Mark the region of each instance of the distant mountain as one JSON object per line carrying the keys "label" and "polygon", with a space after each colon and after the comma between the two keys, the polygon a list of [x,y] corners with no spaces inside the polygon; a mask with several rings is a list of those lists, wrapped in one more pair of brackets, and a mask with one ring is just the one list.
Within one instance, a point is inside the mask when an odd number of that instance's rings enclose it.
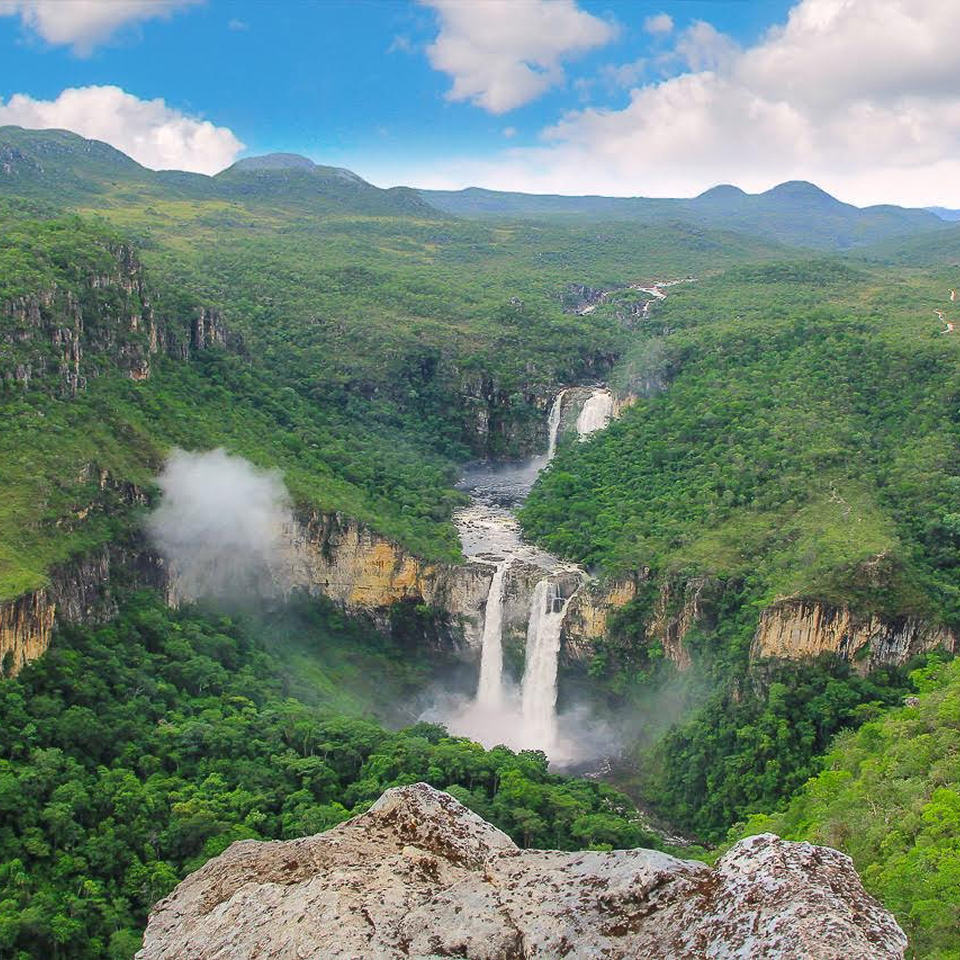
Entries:
{"label": "distant mountain", "polygon": [[443,215],[411,188],[379,189],[347,169],[317,165],[307,158],[293,154],[271,154],[243,159],[213,177],[180,171],[151,171],[107,144],[60,130],[29,130],[14,126],[0,127],[0,193],[40,198],[60,203],[85,203],[96,197],[102,203],[113,192],[134,190],[147,196],[233,199],[300,207],[317,213],[330,212],[353,213],[381,216],[421,216],[435,219]]}
{"label": "distant mountain", "polygon": [[960,210],[947,208],[938,206],[932,206],[923,208],[939,217],[940,219],[951,222],[960,221]]}
{"label": "distant mountain", "polygon": [[150,172],[123,153],[103,142],[85,139],[65,130],[28,130],[14,126],[0,126],[0,192],[31,196],[49,196],[53,199],[70,199],[79,194],[101,193],[111,185],[120,182],[134,182],[149,177]]}
{"label": "distant mountain", "polygon": [[589,196],[530,195],[470,188],[459,191],[419,191],[434,206],[458,216],[522,218],[574,217],[584,219],[628,220],[644,224],[678,222],[739,231],[776,240],[786,244],[824,249],[845,249],[891,238],[935,231],[946,226],[942,220],[929,211],[888,206],[860,208],[839,201],[812,183],[791,180],[761,194],[751,195],[732,185],[715,186],[693,199],[620,198]]}
{"label": "distant mountain", "polygon": [[295,154],[275,153],[262,156],[242,159],[213,178],[221,195],[246,199],[255,198],[299,204],[307,203],[318,208],[338,209],[377,215],[399,214],[434,218],[440,213],[414,190],[403,187],[383,189],[374,186],[351,171],[343,168],[318,165],[308,158]]}
{"label": "distant mountain", "polygon": [[788,245],[828,250],[855,248],[897,238],[931,234],[949,227],[943,213],[889,206],[859,208],[840,202],[812,183],[790,181],[753,196],[732,185],[718,185],[691,199],[669,199],[542,195],[503,192],[474,188],[458,191],[428,191],[401,187],[380,189],[344,168],[318,165],[308,158],[283,152],[245,158],[213,177],[179,171],[151,171],[107,144],[61,130],[28,130],[8,125],[0,128],[0,195],[10,194],[75,205],[108,204],[124,193],[163,199],[223,199],[319,214],[344,213],[373,216],[408,216],[435,220],[446,215],[519,219],[600,221],[732,231]]}

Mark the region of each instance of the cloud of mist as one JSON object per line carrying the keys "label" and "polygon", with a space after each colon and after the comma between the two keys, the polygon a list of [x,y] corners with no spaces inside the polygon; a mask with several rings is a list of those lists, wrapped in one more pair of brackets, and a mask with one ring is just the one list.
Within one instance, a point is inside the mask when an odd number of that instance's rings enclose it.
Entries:
{"label": "cloud of mist", "polygon": [[479,703],[471,695],[439,687],[435,689],[429,705],[420,715],[420,720],[444,724],[452,735],[468,737],[489,749],[501,744],[513,750],[542,750],[547,754],[552,770],[559,771],[589,767],[592,761],[600,762],[620,755],[624,745],[619,733],[584,702],[570,703],[558,712],[556,728],[551,739],[545,742],[532,733],[523,716],[520,689],[516,684],[504,679],[503,702],[497,708]]}
{"label": "cloud of mist", "polygon": [[242,457],[230,455],[223,448],[204,452],[189,452],[177,449],[171,453],[157,480],[162,495],[158,506],[146,522],[151,541],[171,567],[176,591],[186,599],[210,598],[235,601],[266,598],[284,593],[289,581],[284,549],[293,521],[287,490],[279,472],[261,470]]}

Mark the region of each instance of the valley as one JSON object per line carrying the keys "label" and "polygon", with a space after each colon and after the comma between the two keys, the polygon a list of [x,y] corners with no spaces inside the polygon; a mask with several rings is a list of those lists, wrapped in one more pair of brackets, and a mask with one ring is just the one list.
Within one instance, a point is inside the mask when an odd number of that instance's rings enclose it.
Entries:
{"label": "valley", "polygon": [[[947,825],[956,803],[954,660],[960,623],[960,356],[945,303],[956,279],[960,229],[923,211],[843,205],[810,184],[788,183],[758,196],[722,187],[687,202],[378,189],[350,172],[287,155],[245,159],[217,176],[149,171],[110,147],[64,132],[0,129],[0,957],[133,958],[152,904],[235,840],[297,839],[365,813],[384,790],[426,780],[527,846],[604,851],[688,840],[683,856],[718,857],[733,840],[764,830],[839,847],[905,929],[919,957],[947,959],[957,947],[956,850]],[[937,909],[914,891],[922,873],[939,892]],[[871,809],[870,844],[861,841],[863,809]],[[245,476],[267,500],[241,497]],[[179,527],[162,517],[185,502]]]}

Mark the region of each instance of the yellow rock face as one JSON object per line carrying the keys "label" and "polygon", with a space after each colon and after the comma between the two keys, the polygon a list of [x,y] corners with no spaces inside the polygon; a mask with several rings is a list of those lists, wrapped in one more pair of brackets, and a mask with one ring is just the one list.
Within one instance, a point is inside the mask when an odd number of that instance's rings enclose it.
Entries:
{"label": "yellow rock face", "polygon": [[13,601],[0,605],[0,676],[15,676],[24,664],[41,656],[49,647],[55,616],[55,604],[48,599],[46,591],[41,589],[24,595]]}
{"label": "yellow rock face", "polygon": [[765,609],[761,615],[751,649],[752,658],[802,659],[815,657],[823,653],[832,653],[856,664],[865,672],[884,664],[902,664],[917,654],[940,648],[955,652],[957,645],[957,637],[946,628],[915,617],[888,619],[875,616],[858,616],[842,605],[837,607],[806,600],[794,599],[779,602]]}

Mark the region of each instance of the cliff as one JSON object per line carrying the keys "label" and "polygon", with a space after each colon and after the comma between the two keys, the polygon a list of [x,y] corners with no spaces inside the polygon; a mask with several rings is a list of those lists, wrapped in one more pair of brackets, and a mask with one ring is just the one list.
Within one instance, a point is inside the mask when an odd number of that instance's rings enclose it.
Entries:
{"label": "cliff", "polygon": [[80,623],[105,622],[116,614],[118,592],[124,589],[154,588],[165,590],[166,574],[162,560],[150,551],[139,538],[134,537],[125,541],[105,544],[79,557],[55,567],[50,571],[47,585],[0,604],[0,677],[14,676],[28,662],[40,657],[49,647],[55,623]]}
{"label": "cliff", "polygon": [[901,665],[917,654],[941,648],[954,653],[957,648],[957,637],[951,630],[920,618],[907,616],[891,619],[870,615],[855,614],[847,606],[833,606],[813,600],[789,599],[773,604],[761,613],[751,649],[751,659],[775,658],[788,659],[812,658],[826,652],[833,653],[855,664],[864,673],[883,665]]}
{"label": "cliff", "polygon": [[475,562],[452,564],[426,562],[354,520],[338,514],[314,514],[300,519],[290,540],[288,561],[291,572],[291,586],[325,596],[352,612],[370,614],[382,628],[389,625],[391,608],[394,604],[408,602],[426,607],[443,621],[440,625],[449,643],[474,645],[479,642],[485,603],[493,573],[491,565]]}
{"label": "cliff", "polygon": [[[426,562],[354,520],[339,514],[313,514],[301,518],[291,529],[284,560],[288,587],[327,597],[351,613],[369,616],[381,629],[390,630],[394,605],[408,603],[421,608],[433,621],[436,634],[446,646],[478,645],[493,568],[485,563],[444,564]],[[0,604],[0,664],[4,676],[14,675],[25,663],[42,655],[48,648],[55,623],[100,622],[115,613],[115,596],[118,586],[159,588],[171,604],[197,599],[189,583],[168,567],[139,536],[120,543],[106,544],[51,570],[47,586]]]}
{"label": "cliff", "polygon": [[187,878],[153,909],[138,960],[312,960],[459,957],[469,960],[524,960],[535,957],[603,957],[609,960],[674,960],[685,957],[845,960],[893,960],[904,957],[907,939],[891,915],[865,892],[849,858],[830,848],[787,842],[767,833],[738,842],[713,868],[648,849],[571,853],[518,849],[508,837],[447,795],[422,783],[388,790],[368,812],[321,835],[285,842],[240,841]]}
{"label": "cliff", "polygon": [[64,396],[74,396],[85,388],[89,378],[115,368],[134,381],[147,379],[151,374],[151,359],[161,353],[184,361],[194,352],[217,346],[238,349],[242,341],[227,330],[218,311],[191,305],[183,315],[175,307],[168,311],[156,308],[134,249],[125,243],[103,243],[97,265],[76,277],[64,276],[42,289],[0,302],[0,383],[25,389],[42,385]]}
{"label": "cliff", "polygon": [[[718,582],[711,578],[699,577],[677,582],[666,577],[655,586],[655,596],[643,624],[642,635],[619,638],[623,643],[659,644],[665,657],[680,670],[687,670],[693,663],[684,640],[693,627],[708,627],[714,620],[713,608]],[[645,568],[634,578],[619,578],[604,583],[595,581],[587,584],[571,602],[563,628],[564,652],[569,661],[588,660],[597,641],[613,633],[611,620],[615,613],[637,599],[640,585],[650,585],[651,571]]]}

